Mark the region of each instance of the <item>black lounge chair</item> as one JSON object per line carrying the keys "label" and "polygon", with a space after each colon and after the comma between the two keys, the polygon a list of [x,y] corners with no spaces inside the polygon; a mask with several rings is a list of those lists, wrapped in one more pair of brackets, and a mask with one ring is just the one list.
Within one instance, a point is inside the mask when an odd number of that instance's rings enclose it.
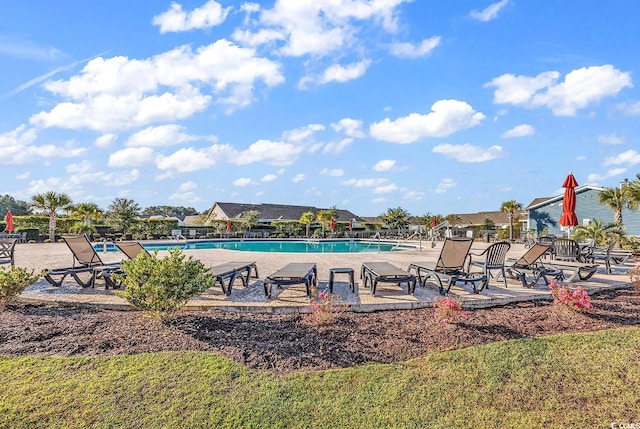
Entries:
{"label": "black lounge chair", "polygon": [[612,265],[623,265],[633,254],[633,252],[621,249],[614,249],[615,241],[610,243],[607,247],[595,247],[592,252],[591,257],[591,262],[596,262],[600,261],[604,263],[608,275],[612,273]]}
{"label": "black lounge chair", "polygon": [[315,263],[289,263],[279,270],[268,276],[264,282],[264,290],[266,298],[271,298],[272,287],[274,284],[280,287],[284,285],[305,284],[307,296],[311,298],[311,286],[317,286],[317,268]]}
{"label": "black lounge chair", "polygon": [[[557,280],[563,280],[564,275],[562,270],[551,266],[546,266],[540,260],[542,256],[550,253],[552,244],[544,244],[536,243],[526,251],[519,259],[509,259],[505,264],[505,271],[510,277],[521,281],[523,286],[530,289],[536,285],[540,278],[544,279],[546,285],[549,284],[548,276],[555,278]],[[526,280],[528,275],[533,278],[531,281]]]}
{"label": "black lounge chair", "polygon": [[15,246],[18,240],[16,239],[0,239],[0,264],[10,264],[12,267],[15,263],[14,255],[15,251]]}
{"label": "black lounge chair", "polygon": [[[112,278],[112,274],[121,272],[120,268],[121,264],[105,264],[96,252],[86,235],[79,236],[63,236],[62,238],[72,253],[74,258],[72,267],[55,269],[47,272],[44,277],[49,283],[56,287],[60,287],[66,277],[71,276],[82,288],[95,287],[96,279],[101,278],[105,281],[105,288],[119,288],[122,284]],[[89,279],[85,281],[78,275],[83,273],[90,273],[91,275]]]}
{"label": "black lounge chair", "polygon": [[214,276],[214,286],[217,282],[221,286],[223,293],[230,296],[235,279],[240,278],[245,288],[248,284],[253,270],[254,274],[254,278],[258,278],[258,272],[256,262],[228,262],[223,264],[218,265],[211,268],[212,275]]}
{"label": "black lounge chair", "polygon": [[375,295],[378,282],[395,283],[399,285],[403,283],[407,283],[407,293],[413,295],[415,291],[416,281],[416,276],[407,271],[405,271],[390,263],[386,262],[364,262],[362,264],[360,277],[363,279],[363,284],[365,288],[370,287],[370,291],[371,295]]}
{"label": "black lounge chair", "polygon": [[132,260],[136,258],[141,253],[146,255],[151,256],[147,249],[142,246],[139,242],[121,242],[117,243],[114,243],[116,247],[130,259]]}
{"label": "black lounge chair", "polygon": [[[408,271],[410,272],[415,270],[418,282],[421,287],[425,287],[425,282],[432,277],[437,282],[440,294],[446,295],[452,286],[458,282],[467,284],[472,283],[474,293],[479,293],[486,285],[488,281],[486,275],[471,275],[466,270],[469,253],[472,243],[472,239],[462,238],[447,238],[444,243],[442,250],[436,262],[426,261],[420,261],[409,263]],[[476,287],[476,282],[482,282],[480,288]]]}

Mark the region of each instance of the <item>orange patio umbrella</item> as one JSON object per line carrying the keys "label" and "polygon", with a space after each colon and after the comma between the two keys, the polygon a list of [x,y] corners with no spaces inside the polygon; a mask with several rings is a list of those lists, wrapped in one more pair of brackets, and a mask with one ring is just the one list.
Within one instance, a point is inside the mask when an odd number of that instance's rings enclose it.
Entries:
{"label": "orange patio umbrella", "polygon": [[228,219],[227,224],[226,231],[229,232],[231,232],[232,228],[231,221],[229,220]]}
{"label": "orange patio umbrella", "polygon": [[333,232],[335,228],[335,221],[332,217],[331,221],[330,226],[331,231]]}
{"label": "orange patio umbrella", "polygon": [[10,232],[14,232],[15,229],[13,223],[13,216],[11,211],[9,210],[6,214],[5,218],[6,226],[4,231]]}
{"label": "orange patio umbrella", "polygon": [[576,203],[576,197],[575,188],[579,185],[570,171],[562,186],[565,190],[562,207],[562,214],[559,220],[560,224],[565,227],[572,227],[578,225],[578,220],[575,213]]}

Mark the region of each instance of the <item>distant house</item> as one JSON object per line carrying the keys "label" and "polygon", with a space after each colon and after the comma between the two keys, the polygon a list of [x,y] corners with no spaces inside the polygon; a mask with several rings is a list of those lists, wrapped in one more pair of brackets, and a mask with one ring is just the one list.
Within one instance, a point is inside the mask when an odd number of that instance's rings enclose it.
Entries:
{"label": "distant house", "polygon": [[[257,211],[259,214],[259,223],[269,224],[275,221],[298,221],[303,213],[307,212],[311,212],[317,215],[319,211],[328,210],[311,206],[301,206],[277,204],[251,204],[235,203],[215,202],[212,208],[207,215],[206,219],[211,220],[215,219],[220,220],[227,220],[240,219],[245,212],[250,211]],[[347,210],[337,209],[335,222],[347,222],[353,219],[358,223],[365,220]]]}
{"label": "distant house", "polygon": [[[562,213],[563,194],[554,197],[534,199],[525,209],[528,215],[526,228],[540,233],[544,228],[548,228],[548,235],[557,235],[566,234],[566,229],[558,223]],[[595,219],[603,220],[605,224],[613,221],[613,212],[609,207],[599,202],[599,195],[605,188],[588,185],[576,187],[576,207],[575,211],[580,225],[587,226]],[[623,209],[623,221],[627,235],[640,236],[640,211]]]}

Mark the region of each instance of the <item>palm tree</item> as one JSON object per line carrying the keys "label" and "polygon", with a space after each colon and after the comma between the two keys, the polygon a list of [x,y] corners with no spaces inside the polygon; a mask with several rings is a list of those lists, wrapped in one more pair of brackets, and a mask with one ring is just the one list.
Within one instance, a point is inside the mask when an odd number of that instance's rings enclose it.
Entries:
{"label": "palm tree", "polygon": [[600,203],[609,207],[613,212],[614,218],[613,223],[621,227],[623,223],[623,216],[622,212],[625,207],[632,208],[632,204],[629,198],[629,192],[625,189],[615,188],[608,188],[599,193],[598,197]]}
{"label": "palm tree", "polygon": [[299,222],[306,225],[306,237],[309,237],[309,229],[310,225],[316,218],[313,212],[304,212],[306,213],[302,213],[301,218],[300,216]]}
{"label": "palm tree", "polygon": [[614,223],[609,223],[605,225],[603,219],[594,219],[588,226],[577,226],[573,237],[576,239],[592,239],[596,246],[605,244],[612,239],[618,240],[623,235],[623,231]]}
{"label": "palm tree", "polygon": [[323,232],[323,237],[325,230],[326,222],[329,222],[337,216],[337,210],[334,206],[330,209],[320,210],[317,215],[317,220],[321,221]]}
{"label": "palm tree", "polygon": [[49,216],[49,240],[53,242],[55,239],[55,233],[57,217],[57,210],[67,211],[71,208],[72,200],[67,194],[50,191],[43,194],[38,194],[33,196],[30,203],[30,206],[35,209],[47,213]]}
{"label": "palm tree", "polygon": [[389,208],[386,213],[381,215],[380,217],[383,221],[385,225],[392,229],[398,229],[398,230],[406,228],[409,224],[409,212],[404,209],[400,207],[395,208]]}
{"label": "palm tree", "polygon": [[260,217],[260,213],[256,210],[249,210],[242,213],[240,220],[241,220],[241,224],[244,229],[248,229],[249,235],[251,234],[251,229],[253,225],[257,223]]}
{"label": "palm tree", "polygon": [[121,231],[125,234],[129,232],[130,229],[135,222],[140,212],[140,207],[133,199],[117,198],[109,205],[106,215],[106,222],[117,231]]}
{"label": "palm tree", "polygon": [[76,217],[81,219],[77,228],[80,232],[93,232],[96,228],[92,226],[92,222],[102,221],[103,217],[103,211],[94,203],[81,203],[71,208],[71,216]]}
{"label": "palm tree", "polygon": [[502,203],[500,210],[501,213],[507,213],[509,220],[509,237],[512,242],[513,240],[513,221],[518,218],[520,212],[523,208],[522,204],[514,200],[510,200]]}

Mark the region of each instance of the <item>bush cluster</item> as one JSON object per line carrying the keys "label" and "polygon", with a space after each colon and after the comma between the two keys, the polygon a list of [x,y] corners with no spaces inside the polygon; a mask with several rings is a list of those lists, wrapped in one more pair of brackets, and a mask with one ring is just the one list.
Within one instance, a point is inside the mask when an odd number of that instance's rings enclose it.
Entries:
{"label": "bush cluster", "polygon": [[4,268],[0,268],[0,309],[4,308],[10,301],[24,291],[26,287],[38,281],[44,274],[43,272],[34,275],[34,270],[30,270],[20,267],[11,266],[9,269]]}
{"label": "bush cluster", "polygon": [[115,294],[125,299],[136,308],[147,311],[152,314],[164,318],[183,307],[193,296],[200,294],[213,286],[214,280],[209,268],[205,267],[200,261],[194,260],[191,256],[187,258],[179,248],[169,250],[169,255],[159,259],[157,251],[150,255],[142,253],[132,260],[124,261],[122,265],[122,274],[113,275],[117,280],[121,280],[126,287],[124,291],[117,291]]}

